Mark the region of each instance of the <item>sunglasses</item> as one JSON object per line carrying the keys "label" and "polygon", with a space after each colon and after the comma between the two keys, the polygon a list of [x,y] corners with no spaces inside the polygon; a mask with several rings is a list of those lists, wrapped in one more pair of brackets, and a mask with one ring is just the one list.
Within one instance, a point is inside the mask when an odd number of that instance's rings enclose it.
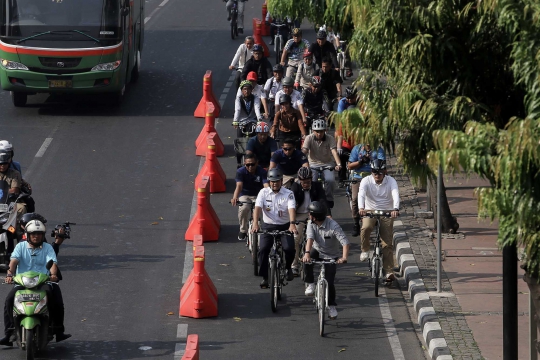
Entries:
{"label": "sunglasses", "polygon": [[288,148],[285,147],[281,148],[285,151],[291,151],[295,148],[291,148],[287,147]]}
{"label": "sunglasses", "polygon": [[245,166],[248,167],[252,167],[256,165],[255,163],[246,163]]}
{"label": "sunglasses", "polygon": [[380,175],[384,173],[380,170],[372,170],[372,174],[376,175]]}

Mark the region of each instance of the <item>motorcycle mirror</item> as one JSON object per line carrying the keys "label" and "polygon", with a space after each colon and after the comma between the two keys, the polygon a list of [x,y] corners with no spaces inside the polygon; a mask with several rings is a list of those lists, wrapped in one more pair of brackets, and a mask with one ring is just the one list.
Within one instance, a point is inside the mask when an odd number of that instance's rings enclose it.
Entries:
{"label": "motorcycle mirror", "polygon": [[54,262],[52,259],[48,261],[46,265],[46,269],[49,270],[51,269],[54,263]]}

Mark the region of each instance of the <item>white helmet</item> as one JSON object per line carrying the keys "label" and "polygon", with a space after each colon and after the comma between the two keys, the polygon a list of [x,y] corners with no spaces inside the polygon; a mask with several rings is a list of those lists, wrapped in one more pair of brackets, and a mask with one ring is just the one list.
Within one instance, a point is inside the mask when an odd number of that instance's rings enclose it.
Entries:
{"label": "white helmet", "polygon": [[30,234],[36,232],[40,232],[44,233],[46,232],[46,228],[44,224],[41,221],[37,220],[32,220],[28,222],[25,228],[26,233]]}
{"label": "white helmet", "polygon": [[327,129],[327,125],[325,120],[319,119],[315,120],[314,120],[312,124],[312,130],[316,131],[319,130],[325,130]]}
{"label": "white helmet", "polygon": [[6,152],[11,154],[11,157],[13,157],[14,152],[13,145],[7,140],[0,140],[0,152]]}

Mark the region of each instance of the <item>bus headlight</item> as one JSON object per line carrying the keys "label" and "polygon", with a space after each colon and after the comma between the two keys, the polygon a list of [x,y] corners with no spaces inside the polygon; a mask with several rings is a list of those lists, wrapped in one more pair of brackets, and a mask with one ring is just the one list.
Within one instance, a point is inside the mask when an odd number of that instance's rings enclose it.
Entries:
{"label": "bus headlight", "polygon": [[90,70],[92,71],[110,71],[115,70],[120,66],[121,62],[121,60],[116,60],[118,61],[112,62],[99,64],[95,66]]}
{"label": "bus headlight", "polygon": [[21,63],[9,60],[4,59],[0,59],[0,63],[3,68],[10,70],[29,70],[28,67]]}

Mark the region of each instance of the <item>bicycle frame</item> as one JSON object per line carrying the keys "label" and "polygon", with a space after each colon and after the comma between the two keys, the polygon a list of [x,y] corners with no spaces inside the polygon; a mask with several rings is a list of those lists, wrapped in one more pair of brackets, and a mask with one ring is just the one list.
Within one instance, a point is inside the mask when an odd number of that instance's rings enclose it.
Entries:
{"label": "bicycle frame", "polygon": [[[378,290],[380,279],[382,279],[382,269],[383,265],[382,258],[382,249],[380,235],[380,216],[390,217],[390,213],[379,210],[369,213],[367,217],[374,218],[376,219],[376,239],[373,253],[370,252],[369,263],[369,269],[371,276],[375,283],[375,296],[378,297]],[[379,265],[379,269],[374,269],[376,261]]]}

